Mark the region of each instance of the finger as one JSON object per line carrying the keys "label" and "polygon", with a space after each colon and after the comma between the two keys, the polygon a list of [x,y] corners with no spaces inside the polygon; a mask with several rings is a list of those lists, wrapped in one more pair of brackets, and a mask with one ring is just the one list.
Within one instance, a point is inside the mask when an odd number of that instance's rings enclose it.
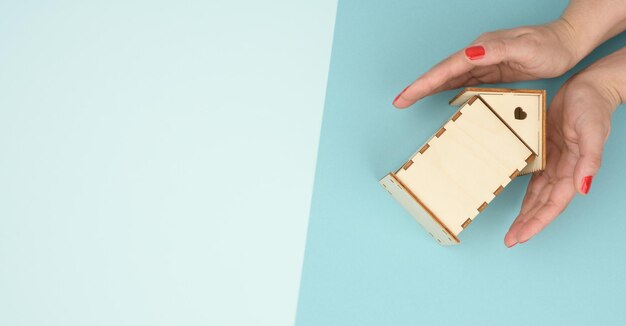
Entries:
{"label": "finger", "polygon": [[554,185],[550,193],[549,199],[536,212],[521,225],[517,231],[517,243],[524,243],[544,229],[549,224],[564,210],[574,197],[575,191],[570,185],[571,180],[566,179],[562,179]]}
{"label": "finger", "polygon": [[534,204],[538,198],[540,193],[548,182],[546,177],[541,175],[541,172],[536,172],[531,178],[527,186],[527,189],[522,202],[520,209],[520,215],[527,213]]}
{"label": "finger", "polygon": [[495,83],[503,81],[502,68],[498,65],[491,65],[489,66],[478,66],[472,69],[469,73],[471,76],[478,80],[482,83]]}
{"label": "finger", "polygon": [[608,128],[603,122],[595,120],[581,122],[577,131],[578,135],[579,158],[574,169],[574,186],[580,194],[586,195],[589,192],[593,178],[597,173],[601,166],[603,149],[608,135]]}
{"label": "finger", "polygon": [[538,211],[535,217],[531,218],[527,221],[522,223],[517,231],[516,235],[516,239],[517,243],[524,243],[533,237],[545,228],[549,224],[566,208],[551,202],[550,203],[541,207]]}
{"label": "finger", "polygon": [[545,203],[539,200],[533,203],[535,204],[525,213],[521,213],[515,220],[512,224],[509,230],[505,236],[504,242],[507,247],[512,247],[518,243],[518,238],[517,236],[519,231],[522,227],[528,220],[530,215],[532,217],[543,207]]}
{"label": "finger", "polygon": [[505,246],[510,247],[508,248],[512,247],[518,243],[517,240],[517,231],[522,223],[520,216],[522,215],[520,215],[513,222],[505,236],[504,241]]}
{"label": "finger", "polygon": [[502,80],[502,75],[500,70],[497,66],[494,65],[490,66],[483,66],[475,67],[467,73],[449,80],[443,85],[425,95],[426,97],[437,93],[462,87],[469,87],[485,83],[496,83]]}
{"label": "finger", "polygon": [[454,78],[443,85],[434,90],[431,93],[424,95],[427,96],[441,92],[458,88],[463,86],[467,87],[468,86],[472,86],[477,85],[481,83],[478,79],[474,78],[469,74],[465,74],[458,77]]}
{"label": "finger", "polygon": [[504,242],[507,247],[511,247],[517,244],[517,233],[520,228],[528,218],[528,216],[534,216],[538,209],[544,205],[545,201],[543,198],[548,197],[544,194],[549,194],[551,187],[545,174],[540,175],[534,175],[530,182],[519,214],[514,221],[505,235]]}
{"label": "finger", "polygon": [[504,61],[518,61],[523,60],[531,54],[532,50],[527,48],[527,44],[523,42],[521,38],[506,38],[502,39],[488,40],[469,46],[462,51],[457,52],[435,66],[402,91],[393,101],[393,105],[398,108],[404,108],[408,107],[425,96],[432,94],[450,81],[469,72],[475,67],[486,66],[498,64]]}
{"label": "finger", "polygon": [[528,44],[524,38],[502,38],[490,40],[475,44],[465,49],[464,51],[466,60],[476,66],[486,66],[498,64],[505,61],[518,62],[526,61],[532,53],[532,45]]}
{"label": "finger", "polygon": [[463,51],[459,51],[436,65],[416,80],[398,95],[392,104],[398,108],[405,108],[411,105],[420,99],[432,93],[437,89],[444,85],[449,81],[466,73],[474,67],[466,58]]}
{"label": "finger", "polygon": [[[520,243],[526,241],[540,231],[555,218],[569,203],[576,192],[571,183],[575,159],[575,154],[566,151],[562,152],[566,149],[565,144],[560,148],[554,144],[555,143],[550,141],[548,149],[548,164],[545,171],[541,173],[542,178],[538,179],[534,186],[533,192],[538,193],[530,209],[525,208],[523,213],[518,217],[518,223],[513,226],[505,238],[510,242]],[[525,236],[523,232],[530,232],[523,230],[531,228],[533,232]],[[541,228],[538,223],[536,219],[545,224]],[[569,169],[569,173],[561,173]],[[555,209],[560,207],[560,211]]]}
{"label": "finger", "polygon": [[509,248],[517,243],[517,233],[520,227],[528,218],[533,216],[540,207],[544,205],[551,192],[552,186],[550,183],[550,178],[556,178],[555,169],[561,160],[561,149],[551,141],[547,145],[547,168],[543,171],[534,173],[527,187],[527,191],[521,206],[519,215],[512,224],[505,236],[504,242]]}

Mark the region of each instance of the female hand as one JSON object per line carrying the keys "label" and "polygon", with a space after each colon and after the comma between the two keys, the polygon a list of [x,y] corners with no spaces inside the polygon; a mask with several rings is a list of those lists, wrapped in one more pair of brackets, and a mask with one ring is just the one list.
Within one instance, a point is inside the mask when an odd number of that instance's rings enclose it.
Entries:
{"label": "female hand", "polygon": [[561,18],[547,25],[522,27],[483,34],[464,50],[457,52],[435,66],[402,91],[393,101],[393,105],[399,108],[406,108],[422,98],[435,93],[464,86],[469,86],[485,83],[494,83],[549,78],[559,76],[574,66],[580,59],[576,52],[574,44],[574,30],[565,19]]}
{"label": "female hand", "polygon": [[519,214],[510,228],[504,239],[505,245],[510,247],[516,244],[525,242],[542,230],[560,214],[572,200],[576,193],[587,194],[590,189],[591,184],[601,165],[604,144],[609,134],[611,126],[611,116],[616,108],[626,97],[626,47],[597,62],[573,77],[563,85],[553,100],[548,111],[547,122],[547,161],[546,170],[533,174]]}
{"label": "female hand", "polygon": [[572,0],[560,18],[546,25],[522,27],[483,34],[467,48],[454,54],[438,64],[416,80],[394,99],[393,105],[399,108],[406,108],[426,96],[445,90],[485,83],[509,82],[554,77],[559,76],[571,68],[600,44],[626,29],[626,8],[624,1],[606,0]]}

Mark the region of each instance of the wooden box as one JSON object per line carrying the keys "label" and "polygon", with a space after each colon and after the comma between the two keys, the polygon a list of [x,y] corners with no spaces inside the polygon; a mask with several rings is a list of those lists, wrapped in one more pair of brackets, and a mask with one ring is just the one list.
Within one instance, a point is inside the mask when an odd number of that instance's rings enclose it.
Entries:
{"label": "wooden box", "polygon": [[459,106],[459,110],[398,170],[385,176],[380,183],[424,228],[434,238],[442,245],[460,244],[458,236],[471,222],[516,176],[541,170],[545,168],[545,91],[481,88],[466,88],[450,101],[451,105]]}

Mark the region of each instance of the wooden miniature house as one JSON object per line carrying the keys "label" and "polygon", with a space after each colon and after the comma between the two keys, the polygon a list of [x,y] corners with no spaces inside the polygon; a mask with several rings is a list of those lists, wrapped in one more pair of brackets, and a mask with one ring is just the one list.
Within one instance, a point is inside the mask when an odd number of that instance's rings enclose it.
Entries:
{"label": "wooden miniature house", "polygon": [[459,244],[458,236],[472,221],[516,176],[542,170],[545,166],[545,91],[481,88],[466,88],[451,100],[449,104],[460,107],[457,112],[405,163],[395,173],[390,173],[379,182],[441,245]]}

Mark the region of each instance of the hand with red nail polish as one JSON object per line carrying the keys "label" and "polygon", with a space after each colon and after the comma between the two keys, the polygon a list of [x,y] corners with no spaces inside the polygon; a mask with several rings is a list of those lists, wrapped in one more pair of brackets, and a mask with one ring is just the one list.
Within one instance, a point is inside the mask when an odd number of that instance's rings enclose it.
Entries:
{"label": "hand with red nail polish", "polygon": [[471,86],[483,83],[493,83],[540,79],[559,76],[575,65],[578,61],[572,48],[573,38],[568,24],[559,20],[550,24],[543,26],[524,27],[488,33],[483,34],[470,45],[441,62],[416,80],[393,101],[393,105],[399,108],[406,108],[422,98],[439,92],[465,86]]}
{"label": "hand with red nail polish", "polygon": [[586,195],[591,191],[592,181],[600,169],[603,153],[603,149],[611,128],[611,116],[615,109],[626,97],[626,47],[598,61],[573,77],[564,84],[553,99],[547,114],[547,162],[545,171],[532,175],[520,212],[505,237],[504,242],[508,247],[525,242],[538,233],[564,211],[576,194]]}
{"label": "hand with red nail polish", "polygon": [[618,34],[626,28],[626,7],[622,3],[610,0],[572,0],[560,18],[548,24],[539,26],[528,26],[485,33],[468,46],[445,59],[418,78],[393,100],[393,105],[398,108],[407,108],[422,98],[442,91],[485,83],[509,82],[557,77],[565,73],[601,43]]}

